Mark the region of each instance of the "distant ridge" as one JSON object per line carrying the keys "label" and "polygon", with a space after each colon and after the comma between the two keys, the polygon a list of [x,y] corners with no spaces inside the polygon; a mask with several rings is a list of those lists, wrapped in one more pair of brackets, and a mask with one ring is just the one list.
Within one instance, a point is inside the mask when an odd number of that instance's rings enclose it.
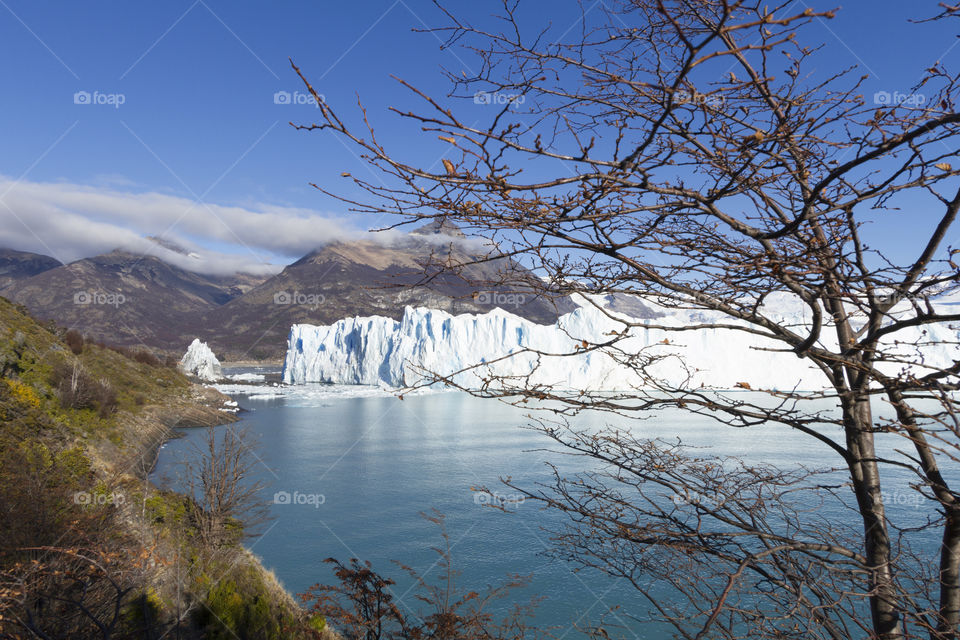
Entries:
{"label": "distant ridge", "polygon": [[46,255],[9,249],[0,249],[0,293],[11,284],[63,265],[60,261]]}
{"label": "distant ridge", "polygon": [[2,291],[2,295],[25,306],[37,316],[80,331],[98,340],[121,345],[140,345],[172,351],[180,350],[178,345],[193,328],[197,313],[224,304],[241,292],[230,279],[217,279],[181,269],[158,258],[119,250],[62,265],[14,283]]}
{"label": "distant ridge", "polygon": [[[506,257],[465,266],[459,273],[440,272],[437,263],[458,264],[475,259],[462,231],[450,223],[437,220],[389,243],[364,240],[334,242],[312,251],[270,278],[237,274],[230,276],[209,276],[182,269],[154,256],[143,256],[120,250],[63,265],[51,258],[36,263],[31,274],[25,261],[0,295],[24,305],[39,317],[53,320],[111,344],[145,346],[172,354],[181,355],[195,336],[208,343],[222,359],[281,359],[285,351],[290,326],[298,323],[329,324],[346,317],[378,315],[399,319],[407,305],[435,308],[455,314],[488,312],[497,306],[535,322],[548,324],[573,307],[566,299],[555,303],[532,294],[530,287],[498,285],[505,273],[513,283],[533,282],[534,275]],[[183,248],[157,241],[172,251],[184,254]],[[449,236],[450,242],[436,241]]]}

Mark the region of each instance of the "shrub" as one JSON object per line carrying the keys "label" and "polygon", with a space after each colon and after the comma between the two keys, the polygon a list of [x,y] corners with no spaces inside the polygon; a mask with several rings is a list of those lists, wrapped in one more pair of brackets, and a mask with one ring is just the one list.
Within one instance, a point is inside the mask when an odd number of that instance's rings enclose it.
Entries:
{"label": "shrub", "polygon": [[72,541],[82,530],[92,534],[98,530],[97,523],[102,514],[84,510],[76,503],[75,492],[88,489],[93,478],[90,460],[79,447],[57,449],[57,445],[51,442],[50,447],[36,439],[28,439],[22,442],[0,447],[0,503],[3,507],[3,516],[0,520],[0,567],[10,561],[19,547],[55,544],[67,534]]}
{"label": "shrub", "polygon": [[[161,622],[165,605],[162,599],[153,587],[149,587],[127,603],[125,618],[128,625],[134,630],[146,631],[161,628]],[[144,637],[152,637],[146,633]]]}
{"label": "shrub", "polygon": [[116,390],[105,380],[94,380],[78,360],[72,363],[60,362],[53,367],[51,378],[51,384],[55,389],[62,408],[78,410],[87,409],[97,409],[98,415],[102,418],[106,418],[116,410],[118,403],[118,396]]}
{"label": "shrub", "polygon": [[218,581],[209,591],[203,607],[197,610],[194,620],[203,631],[206,638],[228,640],[241,637],[269,640],[291,637],[284,630],[294,621],[275,605],[275,600],[257,572],[248,567],[240,567]]}
{"label": "shrub", "polygon": [[145,350],[139,350],[134,353],[133,358],[136,362],[142,363],[154,367],[158,367],[162,365],[162,363],[159,358],[154,355],[150,352]]}
{"label": "shrub", "polygon": [[36,408],[40,406],[40,400],[32,388],[18,380],[9,379],[5,381],[9,388],[13,399],[22,404]]}
{"label": "shrub", "polygon": [[72,329],[66,332],[63,339],[65,343],[76,356],[82,353],[84,344],[84,338],[81,333]]}
{"label": "shrub", "polygon": [[6,377],[12,374],[18,374],[22,372],[21,360],[23,357],[26,345],[26,339],[24,335],[21,331],[16,331],[8,343],[0,345],[0,377]]}
{"label": "shrub", "polygon": [[101,418],[106,418],[116,410],[118,404],[117,391],[105,380],[100,380],[94,386],[94,401],[97,406],[98,414]]}
{"label": "shrub", "polygon": [[188,521],[188,507],[186,497],[171,491],[161,491],[147,498],[145,502],[145,507],[149,520],[156,525],[164,525],[171,528],[185,525]]}
{"label": "shrub", "polygon": [[131,349],[127,347],[123,346],[115,345],[108,345],[107,348],[129,359],[133,359],[133,353]]}
{"label": "shrub", "polygon": [[123,356],[128,359],[154,367],[159,367],[165,365],[161,359],[145,348],[134,349],[126,346],[107,344],[101,341],[95,342],[88,337],[86,342],[96,345],[102,349],[110,350]]}
{"label": "shrub", "polygon": [[94,407],[94,383],[79,362],[70,363],[64,362],[59,362],[53,367],[51,382],[60,401],[61,407],[65,409],[85,409]]}

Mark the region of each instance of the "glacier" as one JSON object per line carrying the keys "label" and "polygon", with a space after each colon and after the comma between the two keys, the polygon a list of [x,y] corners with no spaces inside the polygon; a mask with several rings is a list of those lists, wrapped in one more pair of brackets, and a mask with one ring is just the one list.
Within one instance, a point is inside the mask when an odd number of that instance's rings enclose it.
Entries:
{"label": "glacier", "polygon": [[213,352],[208,345],[197,338],[190,345],[178,364],[178,368],[187,375],[192,375],[202,380],[211,382],[219,380],[223,377],[221,365]]}
{"label": "glacier", "polygon": [[[451,382],[463,387],[478,388],[492,377],[511,376],[507,383],[510,387],[544,385],[566,390],[615,391],[650,387],[650,382],[623,363],[624,358],[651,358],[647,373],[669,385],[683,388],[810,390],[825,388],[826,378],[809,361],[783,350],[783,344],[740,331],[714,327],[676,332],[652,326],[679,327],[712,322],[732,322],[716,311],[667,309],[642,301],[661,315],[653,319],[636,320],[615,312],[592,300],[558,319],[554,325],[539,325],[497,308],[483,315],[466,314],[455,316],[433,309],[406,307],[400,321],[380,316],[347,318],[326,326],[299,324],[291,326],[283,372],[284,384],[297,384],[317,382],[401,388],[420,384],[432,378],[427,372],[449,376]],[[945,367],[960,359],[960,333],[955,326],[937,325],[927,327],[925,336],[916,328],[898,333],[899,340],[923,340],[939,344],[924,351],[926,363]],[[809,313],[801,302],[781,295],[763,303],[768,317],[801,333]],[[638,323],[613,350],[582,348],[609,340],[612,333],[624,330],[620,317]],[[819,344],[835,349],[827,330]],[[891,374],[901,366],[893,363],[885,366]]]}

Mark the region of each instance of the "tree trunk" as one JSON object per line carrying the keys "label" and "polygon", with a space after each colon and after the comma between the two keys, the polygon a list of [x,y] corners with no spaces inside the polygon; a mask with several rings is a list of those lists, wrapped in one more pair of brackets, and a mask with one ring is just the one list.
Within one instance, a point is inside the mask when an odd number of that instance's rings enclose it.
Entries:
{"label": "tree trunk", "polygon": [[958,635],[958,626],[960,626],[960,514],[955,505],[946,509],[946,518],[941,549],[940,576],[940,620],[937,628],[938,636],[944,639],[956,639]]}
{"label": "tree trunk", "polygon": [[940,589],[939,615],[937,623],[935,639],[957,639],[960,625],[960,506],[940,470],[932,447],[918,424],[913,410],[905,401],[900,390],[891,390],[887,394],[896,410],[900,426],[905,429],[917,452],[917,456],[925,478],[944,511],[945,520],[942,538],[940,563],[939,567]]}
{"label": "tree trunk", "polygon": [[882,640],[898,640],[903,638],[903,634],[890,561],[891,547],[882,496],[879,469],[876,459],[870,400],[868,394],[854,392],[842,400],[847,445],[851,455],[849,468],[853,486],[864,528],[864,553],[870,569],[870,603],[873,625],[876,637]]}

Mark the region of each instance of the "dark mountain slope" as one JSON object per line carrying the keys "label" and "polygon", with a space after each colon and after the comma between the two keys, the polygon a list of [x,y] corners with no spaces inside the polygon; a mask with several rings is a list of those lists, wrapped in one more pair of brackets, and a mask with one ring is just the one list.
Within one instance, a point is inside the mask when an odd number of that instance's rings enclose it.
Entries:
{"label": "dark mountain slope", "polygon": [[78,330],[97,339],[120,345],[142,345],[175,351],[185,348],[187,336],[192,334],[198,313],[223,305],[242,292],[233,278],[214,279],[178,268],[152,256],[139,256],[123,251],[114,252],[81,260],[46,271],[27,279],[17,281],[3,291],[3,295],[29,308],[35,315]]}
{"label": "dark mountain slope", "polygon": [[0,249],[0,291],[14,283],[63,265],[60,261],[45,255],[8,249]]}

